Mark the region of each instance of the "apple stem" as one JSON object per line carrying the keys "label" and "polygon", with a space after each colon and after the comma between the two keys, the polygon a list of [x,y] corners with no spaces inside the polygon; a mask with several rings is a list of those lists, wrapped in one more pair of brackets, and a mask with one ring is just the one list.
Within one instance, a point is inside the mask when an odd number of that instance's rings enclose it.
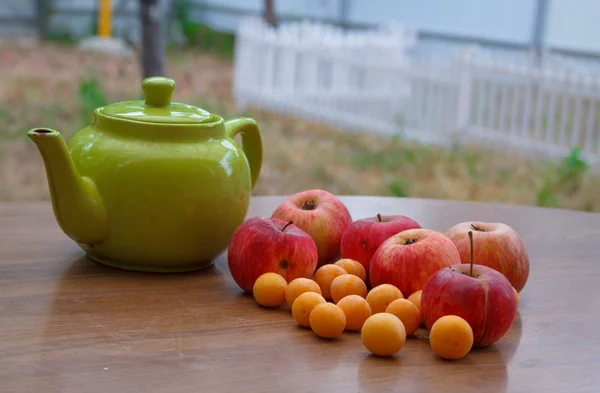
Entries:
{"label": "apple stem", "polygon": [[377,217],[379,222],[382,222],[381,215],[380,213],[377,213]]}
{"label": "apple stem", "polygon": [[470,241],[470,275],[472,278],[473,274],[473,256],[474,252],[473,247],[473,233],[474,232],[470,231],[468,233]]}
{"label": "apple stem", "polygon": [[471,228],[476,231],[483,232],[484,232],[486,231],[482,228],[473,224],[471,224]]}
{"label": "apple stem", "polygon": [[289,223],[288,221],[282,229],[281,228],[282,232],[286,230],[285,229],[290,225],[293,224],[293,221],[289,221]]}

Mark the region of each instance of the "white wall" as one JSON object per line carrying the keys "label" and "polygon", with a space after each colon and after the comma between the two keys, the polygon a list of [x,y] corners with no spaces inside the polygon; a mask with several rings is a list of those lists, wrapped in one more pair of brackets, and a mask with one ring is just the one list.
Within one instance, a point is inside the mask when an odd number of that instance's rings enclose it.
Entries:
{"label": "white wall", "polygon": [[551,0],[551,6],[548,18],[548,28],[546,38],[549,45],[567,49],[574,49],[583,51],[600,52],[600,23],[598,22],[600,15],[600,0]]}
{"label": "white wall", "polygon": [[[320,18],[336,18],[338,15],[340,0],[274,0],[275,12],[290,15],[306,16]],[[264,3],[264,0],[200,0],[197,2],[202,2],[206,4],[219,5],[235,8],[251,10],[257,12],[262,12]]]}
{"label": "white wall", "polygon": [[[505,41],[518,44],[528,44],[531,40],[536,0],[347,0],[348,13],[347,18],[348,22],[374,24],[392,22],[397,22],[418,30],[424,30],[442,33]],[[341,0],[274,0],[276,12],[282,14],[339,20],[340,16]],[[199,11],[207,22],[228,30],[234,30],[238,18],[218,11]],[[203,0],[207,4],[227,6],[262,13],[263,0]]]}
{"label": "white wall", "polygon": [[417,30],[424,30],[457,35],[462,35],[525,44],[530,43],[536,0],[378,0],[349,0],[350,8],[349,19],[356,22],[378,23],[385,22],[399,22]]}
{"label": "white wall", "polygon": [[[496,40],[511,44],[528,45],[531,41],[534,27],[536,0],[347,0],[347,17],[349,22],[364,23],[374,23],[399,22],[415,29],[445,34]],[[546,31],[546,43],[560,48],[593,52],[600,55],[600,25],[597,21],[600,14],[600,0],[549,0],[550,5]],[[342,0],[274,0],[276,12],[280,14],[339,20]],[[216,11],[198,9],[193,12],[195,18],[223,31],[234,31],[240,16]],[[15,15],[35,17],[35,0],[24,0],[16,1],[0,0],[0,17]],[[263,0],[193,0],[199,3],[203,3],[262,13]],[[85,17],[56,16],[59,23],[79,34],[85,34],[89,29],[90,19]],[[97,0],[55,0],[58,6],[91,8]],[[442,51],[453,45],[441,46],[436,43],[428,43],[426,50]],[[115,25],[136,25],[137,21],[130,18],[119,18]],[[0,34],[19,28],[17,25],[0,26]],[[137,10],[138,0],[129,0],[128,10]],[[170,0],[159,0],[164,8]],[[113,0],[115,6],[120,2]]]}
{"label": "white wall", "polygon": [[[372,24],[397,22],[421,31],[485,40],[493,40],[512,45],[530,45],[533,37],[537,0],[347,0],[347,21],[351,22]],[[548,20],[546,26],[546,43],[557,48],[592,52],[600,55],[600,25],[597,21],[600,10],[600,0],[549,0]],[[339,19],[341,0],[274,0],[277,13],[290,15],[332,19]],[[223,30],[234,31],[239,16],[229,15],[216,11],[199,11],[197,15],[206,23]],[[262,12],[263,0],[198,0],[196,1],[248,10],[255,12]],[[441,53],[455,48],[454,44],[434,42],[423,42],[418,51],[425,53]]]}

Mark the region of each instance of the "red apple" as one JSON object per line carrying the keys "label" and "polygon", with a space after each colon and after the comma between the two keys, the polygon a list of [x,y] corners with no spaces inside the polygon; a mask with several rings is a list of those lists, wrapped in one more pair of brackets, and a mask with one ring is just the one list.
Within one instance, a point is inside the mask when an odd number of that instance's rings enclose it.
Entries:
{"label": "red apple", "polygon": [[516,316],[516,296],[511,284],[503,274],[487,266],[476,264],[464,264],[460,263],[440,270],[431,276],[423,288],[421,299],[421,313],[426,326],[429,330],[437,319],[445,315],[458,315],[467,321],[473,330],[474,340],[473,347],[485,347],[498,341],[508,332]]}
{"label": "red apple", "polygon": [[233,233],[228,250],[228,266],[234,280],[245,292],[251,292],[254,284],[258,277],[267,272],[273,272],[282,275],[287,282],[300,277],[311,278],[316,270],[318,255],[316,244],[308,234],[291,223],[277,219],[266,217],[253,217],[243,222]]}
{"label": "red apple", "polygon": [[343,233],[352,222],[351,214],[341,200],[329,192],[317,189],[311,189],[294,194],[285,199],[273,212],[272,217],[287,221],[290,221],[310,235],[316,244],[319,256],[318,266],[334,262],[340,258],[340,244]]}
{"label": "red apple", "polygon": [[470,246],[468,232],[473,231],[474,258],[478,264],[490,267],[503,274],[517,291],[521,292],[527,281],[530,269],[529,258],[522,240],[513,228],[503,223],[493,223],[470,221],[457,224],[449,229],[446,234],[454,243],[460,254],[462,263],[468,264],[470,260]]}
{"label": "red apple", "polygon": [[429,277],[440,269],[452,265],[460,263],[460,256],[456,248],[449,238],[443,234],[429,229],[420,228],[403,231],[385,240],[376,251],[371,261],[369,272],[372,287],[385,283],[394,285],[407,297],[418,290],[422,290]]}
{"label": "red apple", "polygon": [[417,229],[422,227],[417,222],[405,216],[399,215],[383,215],[377,214],[377,216],[357,220],[350,224],[342,236],[341,245],[341,257],[355,260],[361,263],[367,272],[374,253],[381,244],[393,235],[408,229]]}

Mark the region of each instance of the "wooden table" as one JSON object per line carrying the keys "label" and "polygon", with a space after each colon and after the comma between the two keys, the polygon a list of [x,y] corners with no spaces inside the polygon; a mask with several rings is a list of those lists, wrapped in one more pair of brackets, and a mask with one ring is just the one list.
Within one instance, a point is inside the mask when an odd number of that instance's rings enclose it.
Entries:
{"label": "wooden table", "polygon": [[[266,310],[257,306],[251,296],[243,295],[230,277],[224,255],[212,268],[198,273],[166,275],[137,273],[108,268],[85,259],[78,247],[59,230],[48,203],[0,203],[0,392],[12,392],[175,392],[389,392],[600,392],[600,215],[537,208],[411,199],[343,197],[355,220],[378,212],[406,214],[428,227],[442,232],[457,222],[469,220],[500,221],[513,226],[522,237],[531,256],[531,275],[521,297],[520,313],[508,334],[497,345],[474,351],[460,361],[442,361],[433,354],[426,339],[409,339],[401,352],[388,359],[372,357],[361,345],[359,334],[344,333],[342,337],[329,341],[295,325],[288,309]],[[249,215],[269,215],[283,197],[254,197]]]}

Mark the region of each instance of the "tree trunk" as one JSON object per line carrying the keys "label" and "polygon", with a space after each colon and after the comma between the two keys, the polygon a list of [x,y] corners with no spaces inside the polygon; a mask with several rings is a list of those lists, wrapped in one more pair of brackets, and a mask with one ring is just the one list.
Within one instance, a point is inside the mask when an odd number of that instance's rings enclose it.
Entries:
{"label": "tree trunk", "polygon": [[164,48],[162,42],[158,11],[158,0],[140,0],[140,19],[142,30],[142,57],[142,70],[143,78],[154,76],[164,76]]}
{"label": "tree trunk", "polygon": [[276,27],[277,23],[276,17],[275,15],[273,1],[275,0],[265,0],[264,5],[264,13],[265,19],[268,24],[273,27]]}

